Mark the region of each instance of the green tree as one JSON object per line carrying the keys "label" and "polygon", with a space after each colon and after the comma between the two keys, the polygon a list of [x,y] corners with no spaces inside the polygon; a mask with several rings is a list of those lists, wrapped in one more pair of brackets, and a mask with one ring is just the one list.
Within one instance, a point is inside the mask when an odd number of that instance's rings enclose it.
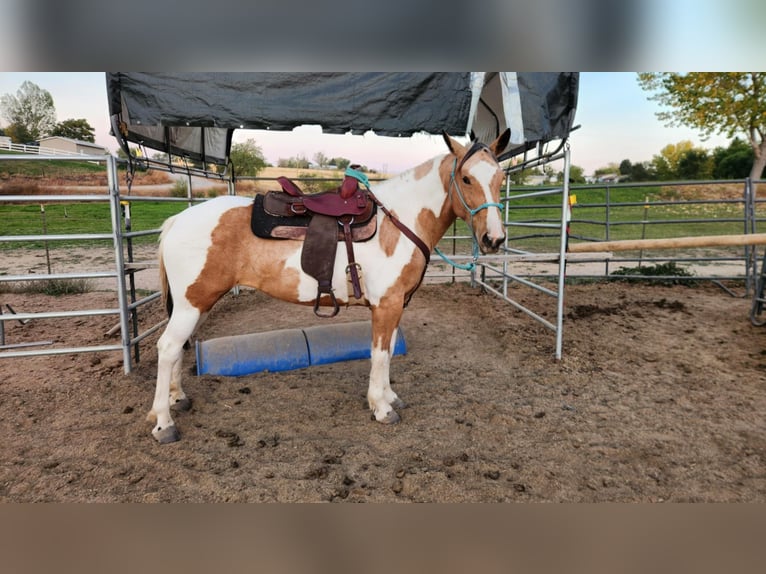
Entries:
{"label": "green tree", "polygon": [[329,159],[322,151],[318,152],[314,155],[314,162],[320,167],[324,167],[328,165],[329,163]]}
{"label": "green tree", "polygon": [[56,124],[50,134],[54,136],[59,136],[92,143],[95,142],[95,130],[86,119],[68,119]]}
{"label": "green tree", "polygon": [[330,160],[330,163],[334,165],[341,170],[345,170],[349,166],[351,162],[349,159],[341,157],[335,157]]}
{"label": "green tree", "polygon": [[594,175],[597,177],[614,174],[619,174],[619,166],[615,163],[612,162],[607,165],[601,167],[594,170]]}
{"label": "green tree", "polygon": [[712,163],[707,151],[699,148],[694,148],[682,154],[678,161],[677,170],[677,177],[682,180],[697,180],[710,179],[712,176]]}
{"label": "green tree", "polygon": [[670,181],[678,178],[678,166],[680,159],[684,154],[693,149],[692,141],[684,140],[676,144],[669,144],[662,148],[659,155],[652,156],[651,164],[656,177],[660,181]]}
{"label": "green tree", "polygon": [[[586,184],[586,179],[584,174],[584,170],[582,167],[572,164],[570,167],[570,172],[569,176],[571,184]],[[556,182],[561,183],[563,180],[563,171],[559,171],[555,176]]]}
{"label": "green tree", "polygon": [[[38,140],[52,131],[56,122],[56,114],[54,102],[50,93],[32,82],[25,80],[15,95],[5,94],[0,97],[0,110],[11,126],[15,126],[16,138],[20,135],[27,136],[28,140]],[[17,138],[16,142],[26,143]]]}
{"label": "green tree", "polygon": [[650,181],[655,179],[655,175],[651,169],[650,170],[651,164],[648,162],[644,162],[640,163],[634,163],[631,165],[630,180],[636,182]]}
{"label": "green tree", "polygon": [[619,172],[622,181],[632,181],[637,182],[648,181],[652,179],[653,175],[649,167],[648,162],[636,163],[631,162],[629,159],[623,159],[619,165]]}
{"label": "green tree", "polygon": [[261,149],[253,139],[248,139],[245,143],[236,143],[231,146],[230,158],[237,175],[241,175],[256,176],[262,169],[266,167],[266,162]]}
{"label": "green tree", "polygon": [[749,144],[738,138],[734,138],[726,148],[722,147],[717,147],[712,153],[712,176],[716,179],[740,179],[748,177],[754,158],[753,150]]}
{"label": "green tree", "polygon": [[22,125],[14,123],[8,126],[5,130],[7,136],[10,137],[13,142],[24,144],[36,140],[34,138],[26,127]]}
{"label": "green tree", "polygon": [[696,72],[683,74],[682,73],[638,73],[638,82],[643,89],[655,93],[650,98],[671,109],[657,113],[659,118],[671,125],[685,125],[701,131],[705,138],[715,133],[721,133],[731,138],[738,134],[745,135],[755,155],[750,172],[750,178],[760,179],[766,166],[766,72],[742,72],[710,73]]}

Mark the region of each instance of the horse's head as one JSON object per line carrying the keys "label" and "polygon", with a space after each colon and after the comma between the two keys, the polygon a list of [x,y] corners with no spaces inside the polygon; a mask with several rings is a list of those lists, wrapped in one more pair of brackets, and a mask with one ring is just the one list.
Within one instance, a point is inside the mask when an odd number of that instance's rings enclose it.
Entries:
{"label": "horse's head", "polygon": [[475,141],[469,148],[462,145],[444,132],[444,138],[454,158],[451,164],[451,170],[448,192],[452,199],[452,208],[456,216],[464,220],[469,226],[482,253],[495,253],[506,238],[500,207],[500,191],[505,175],[497,160],[497,156],[507,146],[510,136],[508,129],[488,146]]}

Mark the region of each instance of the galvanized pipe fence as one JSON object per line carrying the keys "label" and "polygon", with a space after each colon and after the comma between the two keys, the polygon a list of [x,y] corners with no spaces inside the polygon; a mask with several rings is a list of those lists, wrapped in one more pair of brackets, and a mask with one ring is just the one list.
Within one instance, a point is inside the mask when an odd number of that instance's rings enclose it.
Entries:
{"label": "galvanized pipe fence", "polygon": [[107,239],[112,242],[115,263],[113,269],[107,272],[99,271],[70,273],[10,275],[0,275],[0,282],[32,282],[36,281],[103,278],[112,278],[116,281],[117,305],[112,308],[28,313],[22,312],[0,314],[0,322],[15,320],[24,321],[44,319],[66,319],[99,315],[114,315],[119,317],[121,340],[120,344],[97,345],[82,347],[54,347],[44,346],[22,350],[17,349],[36,346],[28,344],[21,346],[1,344],[0,349],[0,358],[106,351],[121,351],[126,365],[130,364],[130,346],[133,342],[128,335],[129,307],[137,302],[128,302],[126,297],[125,276],[121,271],[124,267],[116,160],[111,156],[81,156],[71,157],[30,155],[3,155],[0,160],[9,162],[20,161],[88,161],[106,163],[108,183],[106,192],[101,194],[77,195],[0,195],[0,204],[13,203],[25,203],[46,204],[54,202],[101,202],[109,204],[112,229],[110,233],[47,234],[23,235],[0,234],[0,243],[12,243],[34,241],[48,242],[71,241],[87,242]]}
{"label": "galvanized pipe fence", "polygon": [[[570,240],[595,241],[609,241],[613,239],[634,239],[755,233],[763,211],[757,208],[766,200],[757,198],[753,188],[758,183],[747,179],[736,180],[653,182],[572,186],[572,193],[586,195],[590,199],[573,204]],[[739,247],[720,247],[701,249],[647,252],[642,251],[624,252],[603,260],[603,269],[592,269],[577,276],[610,277],[617,271],[622,279],[706,281],[744,280],[748,294],[752,288],[755,275],[755,246],[746,245]],[[656,267],[668,263],[679,264],[664,268],[666,272],[653,275],[644,272],[643,267]],[[703,187],[708,197],[698,192]],[[681,273],[673,274],[673,269],[678,269]]]}
{"label": "galvanized pipe fence", "polygon": [[[500,255],[479,257],[476,270],[462,277],[499,297],[555,333],[555,358],[562,356],[564,291],[566,279],[653,281],[671,282],[712,281],[732,295],[745,297],[754,292],[753,322],[765,323],[755,317],[766,305],[766,250],[760,263],[755,245],[627,252],[568,253],[567,246],[570,241],[600,242],[614,240],[756,233],[764,216],[766,199],[759,199],[755,191],[759,182],[748,179],[728,180],[569,185],[570,156],[568,149],[536,161],[538,166],[563,162],[560,185],[552,186],[513,186],[510,174],[528,168],[528,164],[509,167],[503,199],[507,239]],[[511,294],[525,288],[533,289],[555,300],[554,309],[533,310],[517,301]],[[450,257],[459,262],[470,260],[466,234],[444,238],[442,250],[454,245],[455,238],[462,242]],[[744,294],[738,295],[725,285],[726,280],[745,285]]]}
{"label": "galvanized pipe fence", "polygon": [[[139,343],[162,328],[166,320],[141,331],[139,327],[138,314],[140,308],[161,297],[158,291],[140,298],[135,286],[135,273],[153,265],[134,262],[133,257],[133,239],[149,235],[157,235],[161,229],[131,231],[131,202],[162,201],[190,202],[191,198],[150,197],[121,195],[118,178],[118,160],[112,156],[91,156],[1,155],[0,161],[17,162],[21,161],[44,162],[54,160],[58,162],[91,162],[106,165],[107,185],[105,191],[88,194],[28,194],[0,195],[0,204],[38,204],[42,206],[53,203],[104,203],[109,205],[110,231],[103,233],[82,233],[11,235],[0,231],[0,245],[27,242],[49,243],[62,242],[86,245],[105,240],[111,243],[113,251],[113,262],[109,271],[95,270],[61,273],[49,273],[0,274],[0,283],[111,279],[115,281],[116,304],[112,307],[97,309],[63,310],[40,312],[26,312],[7,305],[4,313],[0,303],[0,359],[7,358],[70,354],[75,353],[121,351],[125,373],[131,372],[134,360],[139,361]],[[25,322],[46,319],[61,321],[63,330],[67,320],[104,315],[114,315],[118,322],[113,332],[119,333],[120,343],[84,346],[55,346],[49,341],[6,344],[4,324],[9,321]],[[13,250],[5,250],[6,255],[12,256]],[[100,187],[94,186],[94,192]]]}
{"label": "galvanized pipe fence", "polygon": [[[756,247],[732,248],[734,252],[716,252],[651,255],[643,254],[567,254],[567,241],[597,241],[659,234],[653,230],[671,225],[706,229],[705,234],[730,232],[733,227],[744,233],[755,233],[764,201],[754,194],[755,182],[747,180],[577,185],[568,184],[571,161],[568,145],[533,165],[561,165],[562,183],[554,186],[525,187],[512,185],[512,174],[530,167],[529,162],[507,168],[502,199],[507,238],[498,255],[481,256],[470,271],[456,269],[434,257],[426,279],[435,282],[466,280],[500,298],[555,333],[555,358],[562,357],[564,292],[566,277],[609,278],[616,267],[627,264],[650,265],[661,261],[700,265],[737,264],[738,272],[688,276],[621,275],[623,279],[745,280],[748,289],[754,288],[759,275]],[[50,279],[114,279],[117,295],[116,307],[89,310],[3,313],[0,304],[0,336],[4,322],[13,320],[62,319],[101,315],[117,315],[120,335],[120,343],[82,347],[60,347],[4,344],[0,339],[0,358],[106,351],[121,351],[126,374],[139,359],[139,343],[164,327],[165,320],[140,332],[138,318],[139,308],[161,297],[159,291],[140,298],[135,287],[135,272],[156,266],[151,263],[133,261],[132,242],[135,238],[159,234],[160,229],[131,230],[131,205],[159,201],[192,203],[203,200],[194,195],[190,171],[186,198],[122,194],[118,180],[117,160],[110,156],[74,156],[70,158],[5,154],[0,161],[59,160],[105,162],[109,181],[105,192],[85,195],[0,195],[0,203],[101,202],[110,204],[111,233],[85,234],[0,235],[0,243],[31,241],[111,241],[114,253],[114,267],[108,271],[12,275],[0,275],[0,282],[23,282]],[[470,262],[471,235],[466,226],[459,221],[439,245],[455,262]],[[674,197],[672,191],[695,186],[721,186],[742,185],[741,197],[707,199]],[[554,301],[554,311],[528,308],[513,295],[525,287],[540,292]],[[295,179],[311,185],[330,186],[343,177]],[[654,217],[652,210],[688,209],[687,217],[672,216]],[[650,188],[672,190],[658,198],[654,192],[651,201],[639,196]],[[230,175],[223,178],[229,194],[235,194],[235,179]],[[270,178],[236,177],[236,181],[265,180]],[[176,166],[165,171],[183,172]]]}

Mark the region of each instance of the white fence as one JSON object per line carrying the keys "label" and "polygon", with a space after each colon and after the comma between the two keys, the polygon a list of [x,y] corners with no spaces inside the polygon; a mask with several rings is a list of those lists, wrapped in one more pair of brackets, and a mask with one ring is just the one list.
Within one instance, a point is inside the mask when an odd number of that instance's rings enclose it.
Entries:
{"label": "white fence", "polygon": [[68,151],[34,145],[18,144],[11,142],[9,138],[0,138],[0,150],[4,150],[26,154],[30,154],[44,156],[69,157],[73,157],[89,156],[93,155],[92,153]]}

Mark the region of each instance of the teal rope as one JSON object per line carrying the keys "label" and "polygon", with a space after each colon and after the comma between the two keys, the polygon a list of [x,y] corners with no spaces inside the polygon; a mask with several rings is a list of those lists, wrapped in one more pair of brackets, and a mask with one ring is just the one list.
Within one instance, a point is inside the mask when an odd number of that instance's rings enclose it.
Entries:
{"label": "teal rope", "polygon": [[504,208],[503,204],[499,203],[492,202],[488,202],[481,205],[474,209],[469,210],[470,215],[473,216],[480,211],[487,208],[492,207],[496,207],[500,209]]}
{"label": "teal rope", "polygon": [[366,187],[370,189],[369,179],[365,174],[360,171],[353,169],[349,167],[345,171],[345,175],[352,177],[356,179]]}
{"label": "teal rope", "polygon": [[438,249],[438,247],[434,247],[434,252],[442,258],[445,262],[458,269],[469,271],[473,271],[476,266],[474,262],[472,262],[465,264],[460,264],[452,260]]}

